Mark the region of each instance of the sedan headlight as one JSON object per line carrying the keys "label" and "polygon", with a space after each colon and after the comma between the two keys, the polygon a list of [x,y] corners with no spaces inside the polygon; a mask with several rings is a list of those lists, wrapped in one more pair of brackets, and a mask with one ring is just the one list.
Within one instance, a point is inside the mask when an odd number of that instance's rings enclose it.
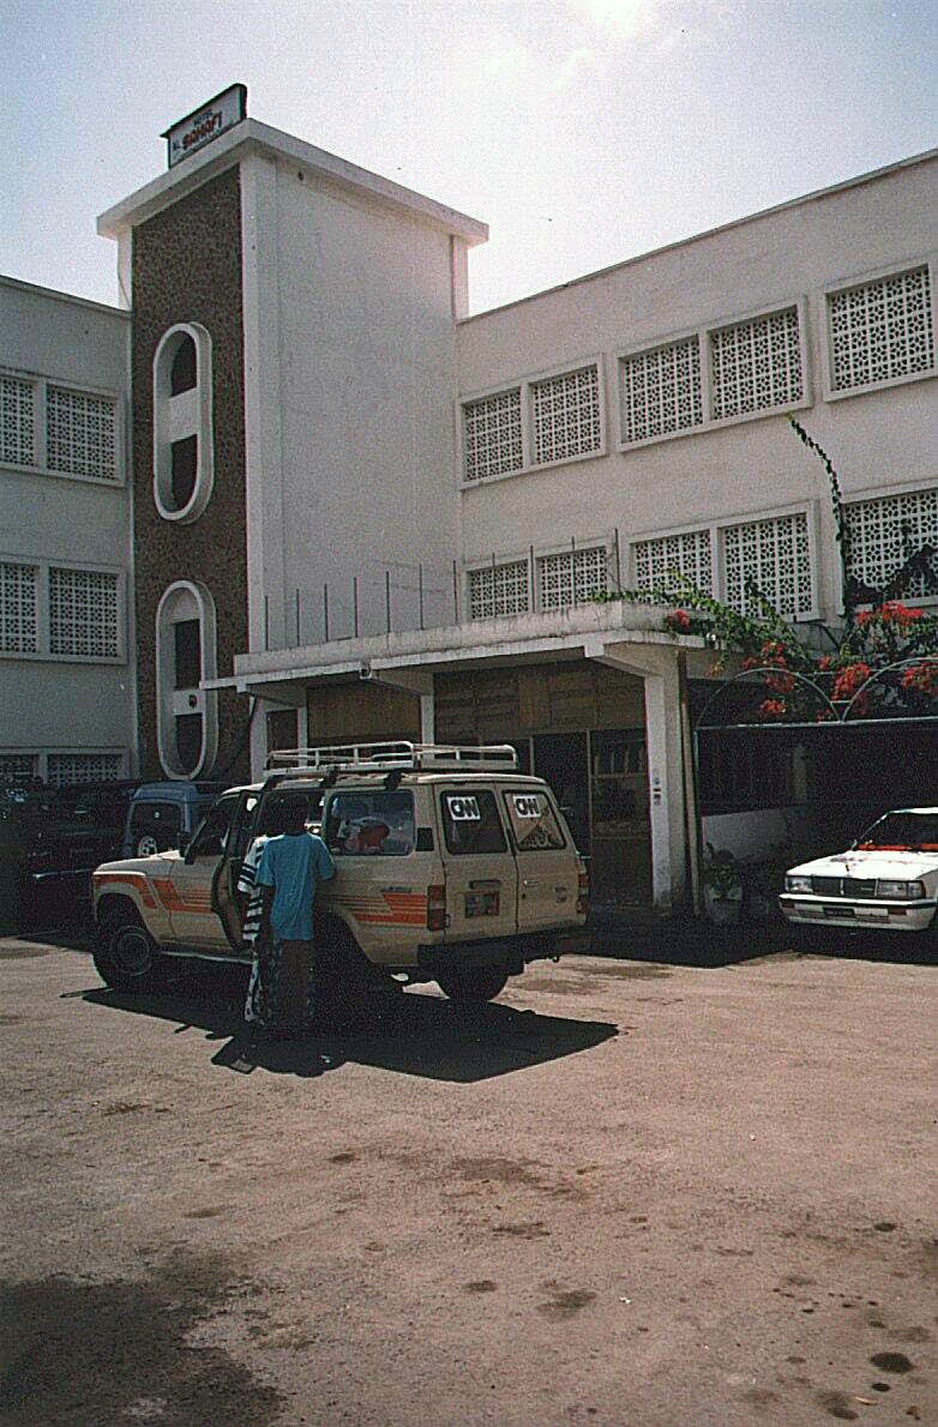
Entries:
{"label": "sedan headlight", "polygon": [[906,901],[921,899],[925,897],[925,887],[921,881],[909,881],[887,880],[880,879],[877,884],[877,898]]}
{"label": "sedan headlight", "polygon": [[786,892],[799,893],[806,893],[810,894],[812,891],[812,878],[808,875],[786,874],[784,883]]}

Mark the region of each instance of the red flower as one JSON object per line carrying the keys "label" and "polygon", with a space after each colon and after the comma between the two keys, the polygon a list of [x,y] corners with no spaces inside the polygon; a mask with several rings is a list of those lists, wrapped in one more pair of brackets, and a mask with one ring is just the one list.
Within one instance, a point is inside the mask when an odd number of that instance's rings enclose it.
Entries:
{"label": "red flower", "polygon": [[768,675],[765,680],[765,684],[768,689],[780,694],[789,694],[793,689],[795,685],[795,680],[792,674],[785,672],[783,673]]}
{"label": "red flower", "polygon": [[871,671],[868,665],[862,662],[857,662],[844,668],[838,672],[834,684],[832,694],[832,699],[850,699],[870,677]]}
{"label": "red flower", "polygon": [[910,690],[931,697],[938,697],[938,661],[911,666],[904,671],[901,678],[901,687],[905,690]]}
{"label": "red flower", "polygon": [[664,623],[666,628],[675,633],[688,633],[690,630],[691,622],[690,617],[686,610],[682,609],[677,609],[667,614],[664,619]]}
{"label": "red flower", "polygon": [[856,616],[856,624],[862,627],[874,621],[881,623],[892,623],[900,629],[904,629],[924,617],[924,612],[920,609],[908,608],[899,601],[887,601],[877,608],[860,612]]}
{"label": "red flower", "polygon": [[911,609],[904,606],[899,601],[890,601],[883,604],[877,612],[884,621],[889,620],[901,626],[910,624],[923,617],[923,611],[918,609]]}
{"label": "red flower", "polygon": [[818,660],[817,667],[820,672],[826,672],[830,670],[831,666],[831,656],[827,655],[823,655]]}
{"label": "red flower", "polygon": [[775,699],[766,699],[760,705],[757,711],[760,717],[767,718],[780,718],[784,717],[787,711],[786,705],[783,700]]}
{"label": "red flower", "polygon": [[786,667],[786,652],[783,644],[777,640],[767,640],[761,647],[761,655],[765,664],[781,667]]}

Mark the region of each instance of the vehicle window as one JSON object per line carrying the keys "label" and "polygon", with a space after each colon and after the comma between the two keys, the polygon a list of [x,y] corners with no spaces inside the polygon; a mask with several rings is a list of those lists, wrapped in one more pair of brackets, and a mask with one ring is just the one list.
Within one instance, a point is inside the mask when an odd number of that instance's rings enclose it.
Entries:
{"label": "vehicle window", "polygon": [[237,798],[224,798],[211,808],[195,832],[187,852],[187,861],[196,857],[219,856],[224,852],[232,818],[237,807]]}
{"label": "vehicle window", "polygon": [[253,793],[246,796],[242,813],[233,830],[229,845],[226,849],[229,856],[239,862],[243,861],[253,834],[252,822],[254,813],[259,800],[258,795]]}
{"label": "vehicle window", "polygon": [[448,791],[441,793],[440,800],[445,841],[448,851],[455,855],[465,855],[499,853],[507,851],[507,844],[494,792],[482,789],[464,792]]}
{"label": "vehicle window", "polygon": [[887,814],[863,834],[857,845],[860,850],[917,850],[938,851],[938,813],[925,813],[898,812]]}
{"label": "vehicle window", "polygon": [[299,802],[304,805],[307,828],[318,832],[322,814],[322,793],[318,786],[286,787],[278,785],[271,790],[261,799],[260,795],[251,795],[251,807],[257,810],[250,836],[270,835],[279,828],[279,820],[283,808]]}
{"label": "vehicle window", "polygon": [[130,817],[131,844],[134,855],[147,855],[175,847],[178,842],[178,835],[182,825],[182,809],[178,803],[158,802],[140,802],[132,805]]}
{"label": "vehicle window", "polygon": [[565,838],[546,794],[537,790],[505,791],[503,798],[510,826],[519,852],[538,850],[559,849],[565,847]]}
{"label": "vehicle window", "polygon": [[328,804],[323,825],[323,835],[329,849],[337,856],[404,856],[414,851],[416,835],[413,793],[408,790],[345,791],[334,794]]}

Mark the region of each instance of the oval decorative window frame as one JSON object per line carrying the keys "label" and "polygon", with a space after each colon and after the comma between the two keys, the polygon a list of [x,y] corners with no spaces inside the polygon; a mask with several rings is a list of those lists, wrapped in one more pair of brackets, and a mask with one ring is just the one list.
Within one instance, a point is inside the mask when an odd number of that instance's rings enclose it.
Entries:
{"label": "oval decorative window frame", "polygon": [[[156,617],[156,689],[157,745],[161,765],[168,779],[196,779],[214,765],[218,748],[218,695],[216,690],[175,688],[175,650],[173,628],[180,614],[199,619],[201,682],[214,679],[217,673],[216,613],[215,602],[207,587],[196,581],[180,580],[168,586],[160,600]],[[193,768],[183,768],[178,756],[176,740],[176,717],[198,713],[202,719],[202,733],[199,759]]]}
{"label": "oval decorative window frame", "polygon": [[[180,323],[169,328],[160,339],[153,361],[153,490],[156,507],[163,520],[182,524],[193,523],[204,513],[212,494],[214,477],[212,346],[210,333],[200,323]],[[172,481],[172,452],[174,444],[192,436],[197,442],[197,458],[192,494],[184,506],[177,506],[173,500]],[[180,347],[187,338],[194,342],[196,378],[194,386],[176,395],[172,394],[171,385],[173,364]]]}

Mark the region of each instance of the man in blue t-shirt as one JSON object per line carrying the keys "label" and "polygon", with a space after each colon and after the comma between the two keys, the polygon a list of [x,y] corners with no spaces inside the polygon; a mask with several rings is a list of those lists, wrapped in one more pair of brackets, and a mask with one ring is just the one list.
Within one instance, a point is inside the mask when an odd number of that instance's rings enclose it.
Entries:
{"label": "man in blue t-shirt", "polygon": [[276,833],[264,844],[256,870],[255,885],[263,894],[264,903],[261,935],[257,944],[246,1012],[247,1019],[256,1026],[288,1034],[308,1031],[313,1015],[313,908],[317,884],[334,876],[336,866],[323,840],[306,829],[307,806],[305,798],[283,802],[279,825],[270,830]]}

